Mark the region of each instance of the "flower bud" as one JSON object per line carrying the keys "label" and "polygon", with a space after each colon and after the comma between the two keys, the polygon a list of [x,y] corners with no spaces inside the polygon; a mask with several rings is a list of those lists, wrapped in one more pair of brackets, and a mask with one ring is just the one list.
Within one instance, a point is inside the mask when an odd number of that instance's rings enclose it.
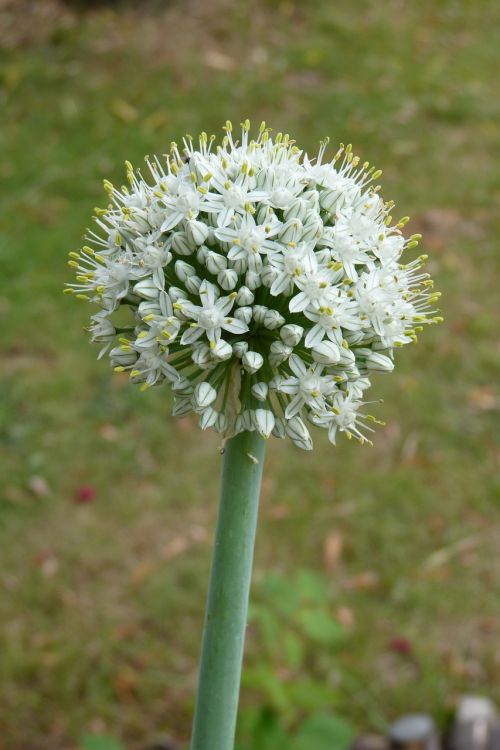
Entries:
{"label": "flower bud", "polygon": [[301,239],[304,242],[308,242],[314,239],[318,239],[321,235],[323,230],[323,222],[317,212],[313,210],[314,211],[310,211],[304,222],[304,228]]}
{"label": "flower bud", "polygon": [[226,291],[231,291],[236,285],[238,280],[238,276],[235,270],[229,269],[225,269],[220,272],[217,277],[217,280],[221,288]]}
{"label": "flower bud", "polygon": [[211,407],[209,407],[204,410],[199,419],[199,424],[202,430],[207,429],[211,427],[217,422],[218,412]]}
{"label": "flower bud", "polygon": [[220,362],[229,359],[233,353],[233,349],[231,345],[227,342],[221,339],[220,339],[210,351],[213,359]]}
{"label": "flower bud", "polygon": [[213,426],[213,428],[217,433],[221,433],[225,431],[227,427],[227,421],[226,416],[222,413],[218,413],[216,421]]}
{"label": "flower bud", "polygon": [[206,259],[206,264],[207,270],[211,273],[215,275],[221,271],[226,269],[228,264],[226,257],[213,251],[208,251]]}
{"label": "flower bud", "polygon": [[195,250],[195,246],[188,238],[186,232],[178,231],[180,232],[175,232],[172,236],[172,249],[179,255],[188,256],[192,254]]}
{"label": "flower bud", "polygon": [[249,410],[245,410],[237,417],[236,422],[236,431],[239,432],[247,431],[251,431],[255,430],[252,416],[252,412]]}
{"label": "flower bud", "polygon": [[187,378],[183,377],[172,384],[172,390],[176,396],[193,396],[194,388],[191,382]]}
{"label": "flower bud", "polygon": [[274,207],[279,209],[284,210],[290,206],[294,199],[293,193],[291,191],[287,186],[283,185],[279,185],[274,187],[271,192],[270,197],[270,201]]}
{"label": "flower bud", "polygon": [[[321,249],[316,249],[315,252],[316,259],[319,265],[325,265],[331,261],[331,256],[332,254],[330,248],[325,248]],[[342,277],[343,273],[342,271],[340,275]]]}
{"label": "flower bud", "polygon": [[187,277],[185,281],[186,290],[192,294],[197,294],[202,282],[201,278],[195,275]]}
{"label": "flower bud", "polygon": [[252,309],[253,311],[253,317],[256,323],[263,324],[265,316],[268,311],[268,307],[261,305],[254,305]]}
{"label": "flower bud", "polygon": [[250,373],[255,373],[263,366],[264,360],[261,354],[257,352],[251,351],[247,351],[242,358],[242,364],[245,370]]}
{"label": "flower bud", "polygon": [[186,234],[189,242],[197,246],[203,245],[203,244],[207,239],[209,230],[206,224],[200,221],[194,220],[189,220],[186,224]]}
{"label": "flower bud", "polygon": [[252,393],[256,399],[262,402],[266,401],[268,394],[269,389],[267,383],[263,382],[260,382],[253,385],[251,389]]}
{"label": "flower bud", "polygon": [[184,300],[188,298],[187,297],[186,291],[177,287],[171,286],[168,290],[168,294],[173,304],[174,304],[180,300]]}
{"label": "flower bud", "polygon": [[284,212],[284,218],[287,223],[291,219],[297,219],[302,222],[306,215],[308,207],[307,202],[302,198],[295,198],[291,204]]}
{"label": "flower bud", "polygon": [[339,347],[340,357],[338,361],[342,366],[347,367],[355,364],[355,356],[352,350],[348,349],[343,346]]}
{"label": "flower bud", "polygon": [[193,348],[192,357],[192,361],[202,369],[206,369],[212,367],[212,361],[211,352],[207,344],[203,344]]}
{"label": "flower bud", "polygon": [[311,190],[313,189],[307,191],[302,194],[302,198],[306,201],[307,205],[310,209],[314,209],[315,211],[319,213],[320,207],[319,200],[319,196],[317,190]]}
{"label": "flower bud", "polygon": [[270,353],[269,360],[272,365],[278,365],[285,361],[293,352],[293,348],[284,344],[283,342],[279,341],[274,341],[270,347]]}
{"label": "flower bud", "polygon": [[233,352],[236,357],[240,359],[242,358],[244,354],[248,351],[248,343],[245,341],[236,341],[233,345]]}
{"label": "flower bud", "polygon": [[245,280],[246,286],[253,290],[257,289],[261,284],[260,274],[250,271],[246,272]]}
{"label": "flower bud", "polygon": [[272,207],[268,206],[262,202],[257,210],[255,218],[257,223],[262,225],[271,220],[274,214]]}
{"label": "flower bud", "polygon": [[270,265],[265,265],[262,270],[260,276],[262,284],[267,287],[270,288],[272,284],[277,277],[278,276],[278,272],[275,268]]}
{"label": "flower bud", "polygon": [[251,305],[254,301],[255,296],[252,291],[245,286],[241,286],[238,291],[235,300],[236,304],[240,306],[244,306]]}
{"label": "flower bud", "polygon": [[174,267],[176,275],[181,282],[185,282],[187,278],[196,274],[196,271],[194,267],[184,261],[177,260]]}
{"label": "flower bud", "polygon": [[[94,342],[104,343],[113,340],[116,333],[115,327],[109,319],[101,316],[99,313],[90,318],[93,322],[92,326],[87,330],[91,330],[91,340]],[[144,302],[140,304],[152,305],[153,303]]]}
{"label": "flower bud", "polygon": [[248,265],[244,257],[237,260],[229,260],[229,268],[231,268],[239,275],[237,276],[242,276],[248,269]]}
{"label": "flower bud", "polygon": [[338,363],[341,357],[341,351],[339,346],[336,343],[326,340],[311,349],[312,356],[315,362],[326,365],[333,365]]}
{"label": "flower bud", "polygon": [[[365,340],[366,333],[362,329],[357,331],[345,331],[344,334],[346,341],[348,342],[349,346],[358,345]],[[384,350],[388,347],[384,346]]]}
{"label": "flower bud", "polygon": [[300,241],[304,228],[302,222],[298,219],[291,219],[283,225],[281,230],[279,236],[280,241],[285,244],[292,243],[296,243]]}
{"label": "flower bud", "polygon": [[334,210],[338,200],[341,194],[338,189],[326,188],[320,191],[319,201],[322,208],[331,214]]}
{"label": "flower bud", "polygon": [[269,382],[269,388],[272,390],[279,390],[281,385],[284,380],[284,376],[279,373],[277,373]]}
{"label": "flower bud", "polygon": [[205,245],[202,245],[202,246],[198,248],[196,255],[198,263],[204,265],[206,264],[206,260],[210,251],[209,250]]}
{"label": "flower bud", "polygon": [[304,450],[312,450],[313,446],[309,431],[301,418],[296,415],[285,422],[285,430],[287,435],[291,438],[293,443],[298,447]]}
{"label": "flower bud", "polygon": [[249,325],[252,319],[253,312],[252,307],[241,307],[234,310],[233,317],[237,318],[237,319],[241,320],[248,325]]}
{"label": "flower bud", "polygon": [[147,300],[158,300],[159,293],[159,289],[152,279],[144,279],[136,283],[133,288],[134,293],[140,297]]}
{"label": "flower bud", "polygon": [[253,253],[247,257],[247,263],[248,271],[260,274],[263,266],[262,259],[260,253]]}
{"label": "flower bud", "polygon": [[114,366],[126,366],[131,365],[135,363],[137,359],[137,353],[135,350],[129,351],[125,351],[120,347],[116,347],[111,350],[109,354],[111,361]]}
{"label": "flower bud", "polygon": [[273,436],[283,440],[286,436],[285,425],[283,418],[276,418],[274,427],[272,432]]}
{"label": "flower bud", "polygon": [[207,382],[202,382],[197,384],[194,390],[193,399],[193,405],[196,410],[204,409],[214,402],[217,397],[217,390]]}
{"label": "flower bud", "polygon": [[366,357],[366,366],[368,370],[379,372],[391,372],[394,368],[394,362],[389,357],[378,352],[372,352]]}
{"label": "flower bud", "polygon": [[280,327],[285,323],[285,319],[278,311],[273,309],[269,309],[265,314],[264,318],[263,323],[266,328],[270,330],[274,330]]}
{"label": "flower bud", "polygon": [[144,301],[139,304],[138,308],[138,312],[139,316],[143,319],[147,316],[152,315],[161,315],[161,310],[160,306],[157,301]]}
{"label": "flower bud", "polygon": [[180,417],[185,416],[191,412],[192,412],[192,406],[191,399],[185,397],[183,398],[175,398],[173,406],[172,411],[173,416]]}
{"label": "flower bud", "polygon": [[275,424],[275,418],[273,413],[269,410],[258,408],[253,413],[253,421],[256,429],[263,438],[268,439],[271,434]]}
{"label": "flower bud", "polygon": [[293,347],[297,345],[300,341],[304,332],[303,327],[295,324],[287,324],[282,327],[280,331],[280,336],[284,344],[288,347]]}
{"label": "flower bud", "polygon": [[365,390],[367,390],[370,386],[370,381],[366,378],[360,377],[356,380],[352,381],[347,384],[347,391],[349,395],[356,399],[362,399]]}

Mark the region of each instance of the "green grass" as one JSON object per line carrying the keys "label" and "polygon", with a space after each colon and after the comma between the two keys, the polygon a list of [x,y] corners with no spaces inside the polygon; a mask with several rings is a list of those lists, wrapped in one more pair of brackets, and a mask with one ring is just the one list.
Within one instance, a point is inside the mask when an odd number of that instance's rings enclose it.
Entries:
{"label": "green grass", "polygon": [[[445,324],[425,332],[417,347],[400,353],[395,375],[378,381],[372,392],[386,400],[377,413],[388,422],[369,450],[342,441],[335,450],[319,435],[315,452],[307,455],[275,440],[269,443],[254,585],[257,601],[268,572],[292,577],[299,568],[323,571],[325,540],[335,531],[343,538],[343,552],[335,571],[328,570],[332,611],[352,621],[344,646],[322,658],[322,669],[337,686],[336,711],[362,728],[378,728],[403,711],[424,710],[442,717],[462,691],[478,691],[500,701],[500,664],[498,660],[499,531],[498,432],[498,252],[500,168],[495,160],[500,12],[497,3],[448,0],[401,4],[261,2],[211,3],[188,12],[180,2],[158,17],[99,11],[59,23],[26,46],[3,53],[1,76],[0,176],[3,187],[0,214],[2,350],[1,429],[3,486],[0,501],[1,596],[0,733],[6,750],[72,750],[85,732],[112,733],[134,748],[162,731],[185,741],[189,734],[220,464],[217,435],[202,434],[193,423],[169,418],[169,394],[164,388],[141,394],[97,361],[82,330],[89,310],[62,296],[67,251],[76,248],[94,206],[102,202],[101,178],[122,181],[124,159],[139,163],[145,153],[162,152],[186,131],[218,130],[226,118],[265,120],[313,151],[321,137],[353,142],[359,155],[384,168],[383,195],[396,198],[400,215],[411,214],[443,297]],[[411,640],[411,656],[396,655],[387,645],[397,635]],[[264,663],[255,631],[249,630],[249,664]],[[95,501],[78,505],[74,494],[87,483],[96,489]],[[246,710],[263,702],[258,692],[245,688],[241,699]],[[298,671],[307,678],[308,662]]]}

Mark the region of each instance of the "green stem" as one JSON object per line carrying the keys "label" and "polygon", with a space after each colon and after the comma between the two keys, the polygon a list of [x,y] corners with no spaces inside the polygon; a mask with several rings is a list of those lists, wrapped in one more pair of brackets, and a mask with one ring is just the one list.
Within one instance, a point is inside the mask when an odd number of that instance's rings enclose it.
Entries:
{"label": "green stem", "polygon": [[199,683],[191,746],[191,750],[232,750],[234,743],[241,671],[245,636],[260,488],[264,458],[265,441],[255,432],[243,432],[227,441],[224,455],[221,485],[221,493],[204,628]]}

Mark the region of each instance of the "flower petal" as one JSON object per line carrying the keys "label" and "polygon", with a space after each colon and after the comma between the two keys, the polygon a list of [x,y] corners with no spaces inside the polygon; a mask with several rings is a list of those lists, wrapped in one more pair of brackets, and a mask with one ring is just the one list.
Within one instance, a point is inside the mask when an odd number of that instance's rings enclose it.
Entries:
{"label": "flower petal", "polygon": [[249,330],[247,324],[237,318],[225,318],[221,325],[223,329],[227,331],[232,333],[241,334],[245,333]]}

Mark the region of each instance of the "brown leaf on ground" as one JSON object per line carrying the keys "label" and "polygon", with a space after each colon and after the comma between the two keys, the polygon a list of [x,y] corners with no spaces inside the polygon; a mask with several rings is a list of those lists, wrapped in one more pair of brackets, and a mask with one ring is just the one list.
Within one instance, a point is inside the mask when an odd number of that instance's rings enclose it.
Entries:
{"label": "brown leaf on ground", "polygon": [[109,442],[115,442],[120,435],[119,429],[114,425],[110,423],[102,423],[98,428],[98,434],[105,440]]}
{"label": "brown leaf on ground", "polygon": [[205,64],[214,70],[222,72],[230,72],[234,70],[236,66],[235,60],[226,54],[214,49],[208,49],[205,53]]}
{"label": "brown leaf on ground", "polygon": [[338,621],[342,626],[348,630],[352,628],[354,624],[355,620],[353,610],[346,606],[342,606],[337,609],[336,613],[336,617]]}
{"label": "brown leaf on ground", "polygon": [[379,575],[374,571],[369,570],[360,573],[350,578],[345,582],[344,587],[348,590],[367,590],[377,588],[380,583]]}
{"label": "brown leaf on ground", "polygon": [[187,550],[191,545],[187,538],[182,536],[178,536],[169,541],[163,548],[161,552],[161,555],[163,559],[169,560],[181,554]]}
{"label": "brown leaf on ground", "polygon": [[180,432],[185,433],[194,432],[199,430],[198,423],[196,416],[191,414],[185,417],[176,419],[174,421],[174,425],[176,429]]}
{"label": "brown leaf on ground", "polygon": [[132,669],[124,669],[115,677],[113,686],[119,702],[122,703],[128,703],[135,699],[135,691],[139,681],[138,675]]}
{"label": "brown leaf on ground", "polygon": [[46,480],[42,476],[34,475],[29,478],[27,483],[30,490],[36,497],[40,498],[49,496],[50,492],[49,486]]}
{"label": "brown leaf on ground", "polygon": [[137,584],[141,583],[152,574],[155,572],[157,565],[152,561],[143,561],[134,568],[132,572],[132,581]]}
{"label": "brown leaf on ground", "polygon": [[289,507],[283,504],[279,504],[270,508],[268,512],[268,517],[274,520],[281,520],[289,517],[290,513]]}
{"label": "brown leaf on ground", "polygon": [[468,402],[473,409],[477,411],[494,411],[500,408],[500,397],[495,387],[491,386],[480,386],[472,389],[468,395]]}
{"label": "brown leaf on ground", "polygon": [[325,570],[329,573],[334,573],[337,569],[342,555],[343,547],[343,540],[339,531],[333,531],[326,536],[323,546],[323,563]]}
{"label": "brown leaf on ground", "polygon": [[54,554],[50,552],[46,554],[42,554],[39,563],[40,570],[43,576],[47,578],[53,578],[57,573],[59,569],[59,562],[57,558]]}

